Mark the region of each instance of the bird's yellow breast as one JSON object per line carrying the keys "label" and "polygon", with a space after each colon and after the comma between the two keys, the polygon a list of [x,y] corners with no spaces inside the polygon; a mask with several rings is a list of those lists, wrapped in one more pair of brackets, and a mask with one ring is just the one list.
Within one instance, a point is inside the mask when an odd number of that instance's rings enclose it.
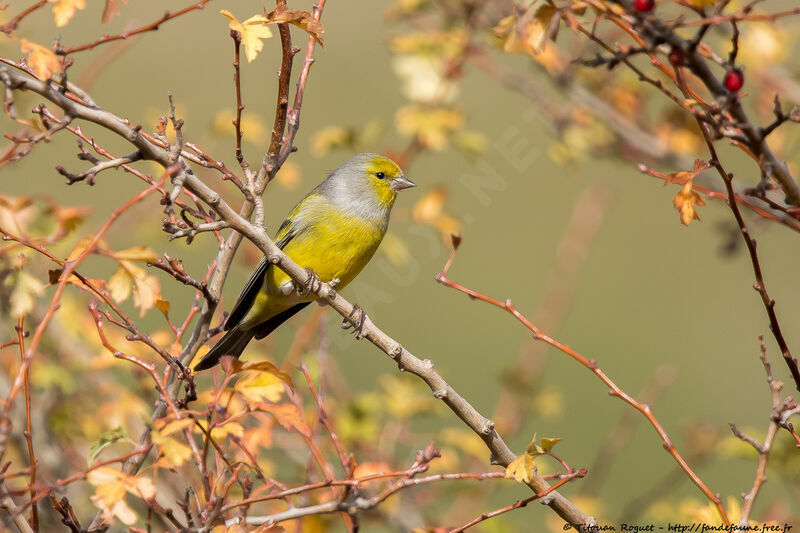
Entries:
{"label": "bird's yellow breast", "polygon": [[[311,268],[324,283],[336,278],[340,279],[337,288],[343,288],[361,271],[375,253],[385,233],[385,225],[381,225],[344,214],[340,211],[330,209],[322,213],[316,213],[314,222],[299,235],[293,238],[284,246],[283,251],[302,268]],[[281,311],[301,302],[313,299],[314,294],[304,297],[299,296],[294,289],[290,277],[281,270],[273,266],[267,270],[263,286],[250,310],[243,320],[244,327],[251,327]]]}
{"label": "bird's yellow breast", "polygon": [[[378,247],[386,229],[372,222],[359,219],[345,214],[339,211],[329,210],[304,232],[293,239],[282,250],[301,267],[310,268],[325,282],[339,277],[339,287],[345,286],[358,274],[369,261]],[[287,275],[278,269],[271,269],[267,282],[273,287],[279,287],[290,279]]]}

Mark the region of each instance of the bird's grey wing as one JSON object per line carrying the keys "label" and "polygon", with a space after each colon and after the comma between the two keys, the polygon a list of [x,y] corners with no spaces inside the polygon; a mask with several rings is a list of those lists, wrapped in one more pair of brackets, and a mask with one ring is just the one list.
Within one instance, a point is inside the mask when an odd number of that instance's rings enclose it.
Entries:
{"label": "bird's grey wing", "polygon": [[[265,276],[268,269],[271,265],[265,256],[253,272],[238,297],[224,327],[226,331],[230,330],[242,320],[250,309],[258,293],[263,285]],[[299,227],[293,223],[293,218],[288,218],[282,224],[277,233],[276,245],[282,250],[299,232]]]}

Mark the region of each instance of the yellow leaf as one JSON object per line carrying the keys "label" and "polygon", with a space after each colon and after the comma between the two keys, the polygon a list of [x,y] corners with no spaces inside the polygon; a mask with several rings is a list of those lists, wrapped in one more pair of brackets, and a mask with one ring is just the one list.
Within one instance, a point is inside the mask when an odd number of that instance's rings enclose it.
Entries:
{"label": "yellow leaf", "polygon": [[462,126],[464,118],[461,112],[453,109],[439,108],[430,108],[423,106],[410,105],[400,108],[396,113],[396,126],[399,133],[409,136],[416,136],[423,145],[434,150],[441,150],[447,147],[450,136]]}
{"label": "yellow leaf", "polygon": [[390,232],[385,235],[385,236],[379,249],[388,259],[393,265],[400,267],[405,267],[408,263],[411,256],[410,252],[406,244],[401,238]]}
{"label": "yellow leaf", "polygon": [[431,189],[420,198],[412,208],[412,216],[415,221],[419,223],[433,223],[442,213],[444,204],[447,198],[447,191],[442,185]]}
{"label": "yellow leaf", "polygon": [[692,190],[692,180],[688,180],[679,193],[674,197],[673,202],[675,209],[679,211],[681,223],[687,226],[695,219],[701,220],[694,206],[704,206],[705,204],[699,194]]}
{"label": "yellow leaf", "polygon": [[275,177],[275,181],[286,189],[291,190],[295,189],[300,184],[301,176],[300,167],[291,161],[287,161],[282,166]]}
{"label": "yellow leaf", "polygon": [[171,305],[169,301],[164,299],[156,298],[154,302],[155,307],[161,311],[165,318],[168,318],[168,313],[170,309]]}
{"label": "yellow leaf", "polygon": [[[266,140],[267,133],[266,128],[262,120],[258,114],[250,113],[242,115],[240,127],[244,141],[254,145],[262,145]],[[235,133],[235,128],[233,122],[236,119],[234,110],[230,108],[226,108],[218,111],[214,119],[213,128],[215,133],[223,135],[231,135]]]}
{"label": "yellow leaf", "polygon": [[86,6],[85,0],[50,0],[48,1],[54,4],[53,9],[54,20],[57,27],[62,27],[67,25],[77,10],[83,10]]}
{"label": "yellow leaf", "polygon": [[124,267],[119,266],[109,279],[107,285],[111,298],[115,301],[119,303],[127,299],[130,294],[131,288],[132,277]]}
{"label": "yellow leaf", "polygon": [[311,143],[314,155],[319,157],[327,153],[332,149],[346,146],[352,142],[352,137],[349,132],[345,128],[338,126],[328,126],[318,131],[313,135]]}
{"label": "yellow leaf", "polygon": [[120,251],[114,252],[115,257],[120,260],[138,261],[142,262],[155,263],[158,261],[159,257],[155,251],[148,247],[139,245]]}
{"label": "yellow leaf", "polygon": [[530,483],[535,468],[535,464],[532,456],[526,453],[519,456],[510,463],[506,469],[505,473],[505,477],[509,479],[513,478],[515,480],[520,483]]}
{"label": "yellow leaf", "polygon": [[230,20],[229,28],[237,32],[241,35],[241,40],[248,62],[252,62],[263,48],[263,44],[262,39],[272,38],[272,31],[265,24],[271,21],[262,15],[255,15],[240,23],[228,10],[223,9],[219,12]]}
{"label": "yellow leaf", "polygon": [[244,428],[239,423],[233,422],[229,422],[222,425],[215,426],[210,433],[211,437],[218,442],[224,441],[227,436],[232,435],[238,437],[242,437],[244,433]]}
{"label": "yellow leaf", "polygon": [[194,426],[194,419],[188,417],[181,419],[172,421],[161,424],[157,423],[157,429],[162,436],[168,436],[172,434]]}
{"label": "yellow leaf", "polygon": [[[94,238],[94,235],[89,235],[78,242],[67,258],[67,261],[73,261],[81,255],[91,243]],[[103,240],[99,240],[94,246],[94,248],[91,253],[93,253],[97,250],[108,251],[108,246]]]}
{"label": "yellow leaf", "polygon": [[16,276],[8,279],[14,279],[14,286],[10,295],[10,316],[17,318],[24,316],[31,312],[35,306],[35,297],[43,294],[46,286],[37,279],[26,272],[19,270]]}
{"label": "yellow leaf", "polygon": [[445,78],[444,74],[447,68],[444,57],[425,57],[418,55],[401,55],[393,59],[392,66],[396,74],[403,82],[402,92],[405,97],[413,102],[432,103],[442,102],[449,103],[453,101],[457,95],[458,84],[453,80]]}
{"label": "yellow leaf", "polygon": [[263,372],[269,374],[278,378],[292,388],[294,388],[294,384],[290,375],[282,371],[269,360],[264,360],[243,364],[239,359],[235,359],[232,363],[233,373],[237,373],[249,371],[258,372]]}
{"label": "yellow leaf", "polygon": [[263,402],[261,401],[275,402],[279,400],[284,392],[284,382],[279,378],[272,374],[261,372],[244,377],[237,382],[233,389],[240,393],[246,400],[253,402]]}
{"label": "yellow leaf", "polygon": [[155,430],[152,433],[152,440],[168,463],[170,468],[178,468],[191,458],[192,452],[190,447],[174,438],[167,436],[162,432]]}
{"label": "yellow leaf", "polygon": [[27,63],[33,71],[37,78],[41,80],[46,80],[50,78],[53,73],[59,70],[59,63],[56,54],[50,49],[23,38],[21,41],[21,49],[23,53],[27,53]]}

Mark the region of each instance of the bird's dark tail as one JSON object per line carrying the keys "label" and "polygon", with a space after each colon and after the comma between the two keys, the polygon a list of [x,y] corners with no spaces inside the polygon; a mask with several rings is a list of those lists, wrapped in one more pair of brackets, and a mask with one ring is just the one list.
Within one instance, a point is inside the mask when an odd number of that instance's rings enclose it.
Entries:
{"label": "bird's dark tail", "polygon": [[221,357],[225,355],[230,355],[238,358],[241,354],[254,335],[254,330],[241,330],[238,325],[226,333],[211,349],[193,369],[195,372],[208,369],[218,364]]}
{"label": "bird's dark tail", "polygon": [[211,349],[194,368],[194,372],[205,370],[218,364],[220,358],[225,355],[230,355],[238,358],[252,338],[261,339],[273,332],[280,325],[307,306],[310,302],[304,302],[287,309],[256,326],[248,330],[242,330],[238,324],[232,327]]}

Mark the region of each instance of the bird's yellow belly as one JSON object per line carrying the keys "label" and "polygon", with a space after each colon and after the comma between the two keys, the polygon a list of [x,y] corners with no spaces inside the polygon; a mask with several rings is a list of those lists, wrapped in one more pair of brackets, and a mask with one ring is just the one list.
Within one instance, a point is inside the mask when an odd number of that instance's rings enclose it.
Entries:
{"label": "bird's yellow belly", "polygon": [[[369,261],[377,249],[386,231],[383,227],[344,215],[330,215],[288,242],[283,250],[293,261],[303,268],[310,268],[326,283],[338,277],[339,281],[337,288],[341,289],[354,279]],[[273,266],[267,270],[264,286],[257,296],[253,306],[243,322],[254,325],[298,303],[315,299],[314,294],[302,298],[297,294],[290,277],[281,270]]]}

